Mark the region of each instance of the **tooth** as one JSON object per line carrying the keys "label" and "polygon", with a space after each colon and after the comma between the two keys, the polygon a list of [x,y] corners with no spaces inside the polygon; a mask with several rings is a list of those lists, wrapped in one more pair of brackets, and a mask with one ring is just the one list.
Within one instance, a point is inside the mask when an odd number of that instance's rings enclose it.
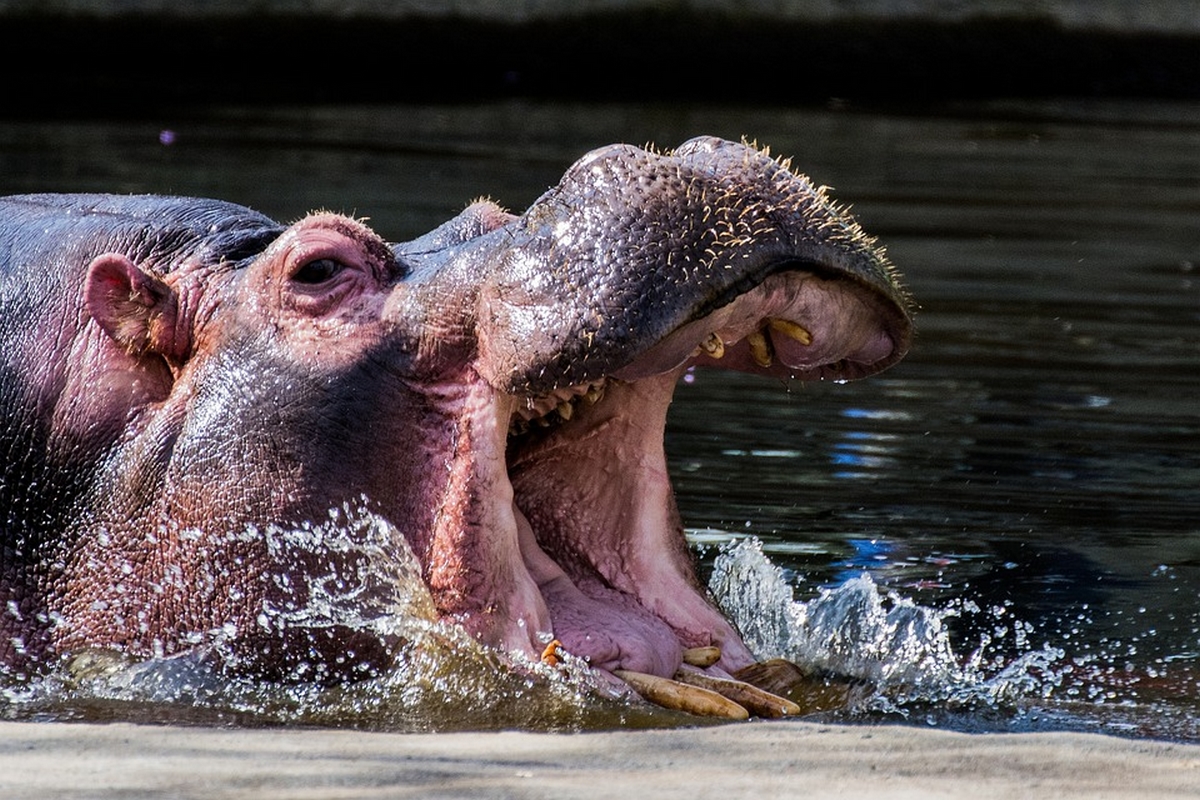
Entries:
{"label": "tooth", "polygon": [[701,348],[711,357],[715,359],[719,359],[723,357],[725,350],[723,341],[718,334],[714,332],[708,339],[701,344]]}
{"label": "tooth", "polygon": [[771,330],[778,332],[798,342],[803,345],[810,345],[812,342],[812,336],[810,332],[800,325],[789,320],[778,318],[773,318],[768,320],[768,324]]}
{"label": "tooth", "polygon": [[771,366],[773,361],[773,352],[770,344],[762,330],[757,330],[747,335],[746,340],[749,346],[751,354],[755,363],[762,367],[766,368]]}
{"label": "tooth", "polygon": [[750,713],[763,718],[778,718],[801,713],[801,708],[790,700],[771,693],[747,683],[740,681],[715,677],[703,673],[686,670],[679,670],[674,677],[677,681],[716,692],[746,709]]}
{"label": "tooth", "polygon": [[787,691],[804,684],[811,679],[798,665],[784,659],[777,658],[752,664],[735,672],[733,677],[743,682],[749,683],[772,693]]}
{"label": "tooth", "polygon": [[614,674],[629,685],[641,696],[650,702],[665,708],[685,711],[696,715],[722,717],[730,719],[748,719],[749,713],[744,707],[714,691],[707,689],[652,675],[626,670],[615,670]]}
{"label": "tooth", "polygon": [[604,386],[601,384],[597,384],[589,387],[585,395],[586,400],[590,404],[595,404],[604,396]]}
{"label": "tooth", "polygon": [[541,655],[541,662],[551,666],[558,666],[562,659],[562,644],[560,640],[555,639],[548,643]]}
{"label": "tooth", "polygon": [[563,401],[557,407],[557,412],[564,421],[570,420],[573,413],[573,407],[569,402]]}
{"label": "tooth", "polygon": [[708,667],[720,660],[721,652],[720,647],[712,646],[689,648],[683,650],[683,662],[690,665],[700,667]]}

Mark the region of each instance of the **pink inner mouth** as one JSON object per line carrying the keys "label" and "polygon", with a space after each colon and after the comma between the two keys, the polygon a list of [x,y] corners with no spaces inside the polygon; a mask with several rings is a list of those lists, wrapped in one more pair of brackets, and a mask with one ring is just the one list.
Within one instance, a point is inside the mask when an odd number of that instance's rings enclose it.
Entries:
{"label": "pink inner mouth", "polygon": [[[771,375],[784,379],[807,380],[843,377],[848,379],[891,356],[897,345],[880,321],[875,298],[868,292],[848,291],[846,281],[823,278],[806,272],[785,272],[768,277],[762,284],[702,319],[688,323],[645,351],[635,362],[613,374],[624,381],[666,372],[691,359],[692,363]],[[747,338],[759,332],[770,343],[771,364],[757,360]],[[697,343],[706,343],[712,334],[718,336],[726,352],[714,359],[707,351],[696,352]],[[851,370],[845,376],[830,372],[829,367]]]}
{"label": "pink inner mouth", "polygon": [[734,672],[755,659],[698,583],[673,496],[662,443],[666,418],[677,378],[691,365],[717,366],[797,379],[856,377],[892,355],[895,348],[870,293],[846,281],[829,280],[801,271],[772,275],[758,287],[647,348],[609,378],[537,398],[519,398],[494,390],[478,376],[460,420],[457,457],[451,468],[451,507],[430,544],[430,585],[443,612],[489,643],[536,659],[552,638],[561,642],[563,649],[603,671],[630,670],[669,677],[679,668],[684,648],[717,645],[722,652],[713,672]]}
{"label": "pink inner mouth", "polygon": [[[632,383],[610,382],[601,401],[578,403],[569,420],[552,429],[525,434],[528,440],[513,444],[509,467],[516,499],[544,552],[553,554],[553,563],[575,591],[557,591],[547,599],[555,634],[567,651],[590,659],[591,665],[609,670],[620,668],[669,676],[679,667],[682,647],[721,645],[726,669],[735,669],[753,660],[723,617],[705,598],[696,580],[673,498],[663,450],[663,428],[677,373],[673,372]],[[594,624],[596,607],[606,607],[610,625],[602,628]]]}

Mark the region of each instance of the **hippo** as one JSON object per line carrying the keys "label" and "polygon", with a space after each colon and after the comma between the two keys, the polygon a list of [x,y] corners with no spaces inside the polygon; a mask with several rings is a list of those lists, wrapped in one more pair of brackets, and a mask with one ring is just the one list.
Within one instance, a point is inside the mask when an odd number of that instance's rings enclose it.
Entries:
{"label": "hippo", "polygon": [[[374,603],[363,569],[391,570],[389,553],[407,550],[439,618],[515,661],[554,663],[569,656],[607,680],[620,678],[653,699],[680,686],[755,674],[756,659],[697,579],[669,479],[662,441],[667,411],[679,376],[696,367],[734,369],[787,381],[852,380],[886,369],[906,355],[912,337],[911,303],[884,251],[819,187],[754,145],[702,136],[667,152],[616,144],[586,154],[520,216],[482,199],[428,234],[407,242],[387,242],[359,219],[321,211],[287,226],[232,202],[183,197],[39,194],[0,198],[0,666],[26,674],[87,648],[107,648],[136,657],[172,656],[222,640],[231,670],[287,679],[351,680],[384,667],[397,643],[345,623],[291,625],[325,585],[350,586],[342,601]],[[384,548],[316,547],[271,531],[290,530],[320,540],[323,521],[361,508],[399,534]]]}

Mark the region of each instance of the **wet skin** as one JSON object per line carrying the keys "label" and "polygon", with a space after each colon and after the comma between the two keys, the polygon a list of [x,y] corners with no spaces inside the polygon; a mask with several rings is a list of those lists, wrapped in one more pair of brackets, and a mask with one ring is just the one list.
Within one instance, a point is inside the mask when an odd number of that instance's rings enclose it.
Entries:
{"label": "wet skin", "polygon": [[700,138],[664,155],[618,145],[586,155],[520,217],[482,201],[417,241],[389,245],[357,220],[318,213],[287,228],[242,207],[187,198],[46,195],[0,199],[0,236],[5,240],[0,289],[1,448],[13,455],[3,466],[0,662],[22,670],[88,646],[112,647],[139,657],[183,652],[217,639],[230,644],[237,668],[267,674],[348,679],[385,664],[392,643],[344,624],[286,625],[314,599],[312,576],[334,573],[352,583],[366,551],[281,546],[268,530],[328,519],[331,509],[362,506],[397,530],[416,559],[439,615],[516,658],[540,659],[550,641],[603,673],[677,674],[687,649],[715,645],[720,657],[706,671],[720,676],[748,668],[755,660],[696,580],[667,475],[662,436],[675,381],[692,366],[723,367],[793,380],[850,380],[882,370],[905,355],[911,334],[907,297],[875,242],[811,183],[751,147]]}

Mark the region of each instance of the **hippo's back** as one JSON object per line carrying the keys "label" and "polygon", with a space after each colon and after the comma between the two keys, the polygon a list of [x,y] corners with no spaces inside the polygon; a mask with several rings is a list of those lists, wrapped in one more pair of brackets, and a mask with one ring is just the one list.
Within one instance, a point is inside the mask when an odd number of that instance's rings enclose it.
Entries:
{"label": "hippo's back", "polygon": [[214,261],[239,261],[259,254],[283,229],[277,222],[250,209],[223,201],[199,198],[146,195],[74,194],[31,194],[0,198],[0,278],[6,282],[22,279],[20,273],[33,270],[30,280],[44,279],[43,269],[58,267],[68,273],[82,273],[92,257],[104,252],[122,252],[144,267],[165,275],[182,258],[194,257]]}

